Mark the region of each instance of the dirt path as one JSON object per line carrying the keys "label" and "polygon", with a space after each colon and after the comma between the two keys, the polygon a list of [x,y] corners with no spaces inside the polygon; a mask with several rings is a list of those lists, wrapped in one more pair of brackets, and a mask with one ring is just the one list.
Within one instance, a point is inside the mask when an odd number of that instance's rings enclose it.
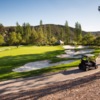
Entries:
{"label": "dirt path", "polygon": [[35,89],[35,88],[28,89],[24,91],[20,91],[15,93],[13,92],[9,94],[1,95],[0,96],[0,100],[100,100],[100,72],[95,74],[94,74],[80,78],[74,79],[72,80],[62,81],[55,84],[50,85],[50,84],[47,85],[40,88]]}
{"label": "dirt path", "polygon": [[[99,68],[95,70],[91,70],[87,72],[80,71],[77,67],[69,69],[69,70],[57,73],[55,73],[47,75],[38,76],[34,77],[21,79],[17,79],[6,81],[0,82],[0,96],[6,94],[10,94],[19,92],[28,90],[33,89],[37,89],[41,88],[45,86],[58,84],[58,83],[74,79],[90,75],[100,72],[100,65]],[[97,63],[99,66],[100,62],[100,58],[97,59]]]}

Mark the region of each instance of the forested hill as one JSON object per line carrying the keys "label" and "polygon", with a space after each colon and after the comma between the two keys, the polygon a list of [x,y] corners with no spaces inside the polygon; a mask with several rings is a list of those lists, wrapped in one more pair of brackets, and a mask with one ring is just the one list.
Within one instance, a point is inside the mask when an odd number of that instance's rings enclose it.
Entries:
{"label": "forested hill", "polygon": [[24,23],[21,27],[17,22],[16,26],[13,26],[5,27],[2,25],[0,25],[0,45],[26,45],[30,44],[37,45],[53,45],[59,40],[65,41],[63,42],[66,44],[81,44],[85,45],[92,44],[92,45],[98,42],[99,40],[99,34],[100,34],[98,31],[96,34],[94,31],[92,35],[92,32],[88,32],[82,31],[81,25],[78,23],[75,24],[75,28],[69,27],[67,23],[66,22],[65,26],[61,25],[47,24],[43,25],[43,24],[38,25],[40,26],[30,26],[30,24],[26,23]]}
{"label": "forested hill", "polygon": [[[46,24],[41,27],[46,27],[48,30],[50,26],[51,27],[52,33],[53,34],[57,34],[61,33],[62,27],[64,30],[65,26],[64,25],[60,25],[50,24]],[[82,30],[82,34],[85,35],[87,33],[91,33],[95,35],[96,36],[100,36],[100,31],[92,31],[94,32],[90,31],[86,31]],[[69,27],[70,29],[70,34],[75,35],[75,28],[71,27]],[[38,29],[40,25],[36,26],[33,27],[36,29]]]}
{"label": "forested hill", "polygon": [[[64,25],[60,25],[50,24],[46,24],[41,26],[44,28],[45,27],[48,31],[51,26],[52,34],[59,34],[60,33],[62,28],[66,28],[65,27]],[[87,31],[82,30],[83,35],[87,33],[92,33],[92,34],[100,36],[100,31],[92,31],[94,32],[90,31],[86,32]],[[15,31],[16,30],[16,26],[7,26],[9,27],[5,27],[5,30],[10,32],[11,31]],[[75,28],[69,27],[70,29],[71,34],[74,34],[75,32]],[[35,27],[33,28],[38,29],[40,25],[36,26],[31,26],[31,28]]]}
{"label": "forested hill", "polygon": [[[49,24],[42,25],[42,28],[46,28],[48,31],[51,27],[51,33],[57,35],[63,32],[64,33],[65,26],[64,25],[60,25],[50,24]],[[74,34],[75,32],[75,28],[69,27],[70,31],[70,33],[72,36],[76,34]],[[40,26],[36,26],[33,28],[37,29],[41,26],[39,25]],[[88,32],[82,31],[83,35],[84,34]]]}
{"label": "forested hill", "polygon": [[97,32],[89,32],[95,35],[96,36],[100,36],[100,31],[95,31]]}
{"label": "forested hill", "polygon": [[[56,35],[62,32],[62,28],[63,29],[66,27],[64,25],[60,25],[52,24],[46,24],[42,25],[42,28],[45,29],[46,28],[48,32],[51,27],[51,34],[56,34]],[[5,29],[7,32],[11,32],[16,30],[16,26],[7,26],[9,27],[5,27]],[[71,34],[74,34],[75,30],[75,28],[69,27],[70,29]],[[31,28],[35,28],[37,31],[40,26],[41,25],[39,25],[37,26],[31,26]],[[84,34],[88,32],[82,31],[83,35]],[[94,31],[93,33],[95,33]]]}

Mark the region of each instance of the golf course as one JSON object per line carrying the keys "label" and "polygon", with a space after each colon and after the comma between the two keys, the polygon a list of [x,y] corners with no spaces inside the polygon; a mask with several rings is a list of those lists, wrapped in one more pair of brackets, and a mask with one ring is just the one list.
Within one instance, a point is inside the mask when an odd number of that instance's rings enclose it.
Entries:
{"label": "golf course", "polygon": [[[62,54],[64,54],[64,50],[63,46],[19,46],[18,48],[15,46],[10,46],[6,47],[0,47],[0,81],[11,79],[18,78],[20,78],[32,76],[43,74],[51,72],[57,72],[62,70],[66,70],[72,67],[74,67],[78,66],[78,65],[80,61],[79,59],[65,58],[58,58],[55,56]],[[23,72],[14,72],[13,69],[18,68],[21,66],[25,65],[27,63],[38,61],[46,60],[50,60],[51,62],[49,63],[54,63],[62,61],[73,60],[73,59],[76,60],[72,62],[67,64],[60,64],[53,66],[40,69],[34,70]],[[94,52],[91,53],[95,53],[93,54],[98,55],[100,51],[100,49],[96,48]]]}

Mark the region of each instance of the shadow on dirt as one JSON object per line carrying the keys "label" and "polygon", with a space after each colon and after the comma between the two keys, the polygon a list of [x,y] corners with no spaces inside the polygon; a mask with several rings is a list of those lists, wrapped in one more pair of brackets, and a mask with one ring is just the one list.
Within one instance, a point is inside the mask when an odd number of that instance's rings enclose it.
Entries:
{"label": "shadow on dirt", "polygon": [[48,85],[44,87],[37,89],[32,89],[25,91],[21,91],[17,93],[8,94],[6,95],[2,95],[0,96],[1,100],[12,100],[19,99],[19,100],[23,99],[27,100],[25,99],[30,99],[37,100],[46,96],[57,93],[61,92],[66,91],[69,89],[83,87],[87,85],[87,84],[91,84],[97,80],[98,79],[100,79],[100,72],[89,76],[87,76],[83,78],[81,78],[75,79],[71,81],[72,80],[68,81],[59,82],[57,83],[52,85]]}
{"label": "shadow on dirt", "polygon": [[77,69],[72,69],[74,70],[63,71],[62,74],[67,75],[72,74],[76,74],[84,72],[84,71]]}

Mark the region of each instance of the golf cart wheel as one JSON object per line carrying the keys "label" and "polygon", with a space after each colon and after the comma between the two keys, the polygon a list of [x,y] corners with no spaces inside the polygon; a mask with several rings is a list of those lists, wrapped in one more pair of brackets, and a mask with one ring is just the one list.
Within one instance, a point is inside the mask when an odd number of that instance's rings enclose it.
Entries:
{"label": "golf cart wheel", "polygon": [[81,67],[79,65],[79,70],[81,70]]}
{"label": "golf cart wheel", "polygon": [[88,71],[90,69],[87,67],[86,66],[85,71]]}
{"label": "golf cart wheel", "polygon": [[96,65],[95,68],[96,69],[99,67]]}
{"label": "golf cart wheel", "polygon": [[79,64],[78,68],[79,66],[79,70],[82,70],[81,66],[83,65]]}
{"label": "golf cart wheel", "polygon": [[83,70],[80,68],[79,66],[79,70]]}
{"label": "golf cart wheel", "polygon": [[80,70],[81,70],[80,66],[79,69]]}

